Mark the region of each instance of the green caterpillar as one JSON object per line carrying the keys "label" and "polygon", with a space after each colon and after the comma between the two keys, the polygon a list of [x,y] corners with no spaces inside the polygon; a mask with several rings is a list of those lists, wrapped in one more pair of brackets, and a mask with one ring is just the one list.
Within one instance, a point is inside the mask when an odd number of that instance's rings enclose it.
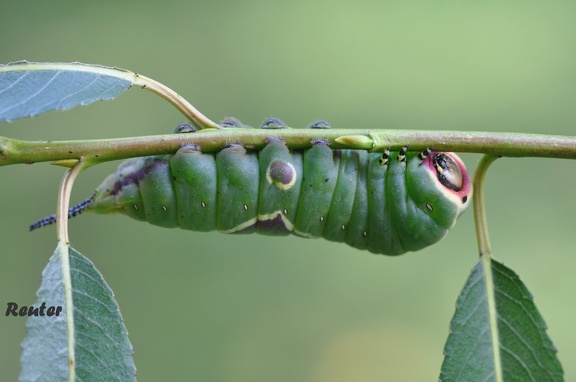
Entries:
{"label": "green caterpillar", "polygon": [[[218,231],[226,233],[258,233],[270,235],[295,235],[312,238],[321,237],[379,254],[396,255],[421,249],[435,243],[445,236],[468,205],[472,191],[470,178],[463,163],[455,154],[434,152],[430,148],[419,154],[407,152],[407,146],[397,153],[371,153],[363,150],[331,149],[326,142],[319,140],[309,149],[290,151],[282,140],[272,138],[261,151],[249,151],[239,144],[231,144],[217,153],[202,153],[196,145],[183,146],[173,155],[141,157],[125,161],[97,189],[93,196],[69,210],[70,217],[87,209],[99,213],[119,212],[154,225],[200,231]],[[282,121],[269,118],[261,128],[285,128]],[[32,225],[31,230],[53,223],[56,219],[53,215]],[[222,127],[242,127],[236,119],[227,119]],[[308,126],[312,128],[330,128],[324,120]],[[179,125],[177,132],[193,132],[189,125]]]}

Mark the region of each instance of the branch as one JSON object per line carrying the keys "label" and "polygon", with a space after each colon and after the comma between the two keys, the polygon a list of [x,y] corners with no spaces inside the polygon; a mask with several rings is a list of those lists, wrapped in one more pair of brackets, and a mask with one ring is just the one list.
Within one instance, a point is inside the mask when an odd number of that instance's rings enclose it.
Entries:
{"label": "branch", "polygon": [[309,129],[264,129],[228,128],[224,129],[206,129],[194,133],[161,135],[113,139],[73,141],[24,141],[0,137],[0,165],[84,159],[87,166],[103,162],[134,157],[150,155],[172,154],[185,144],[198,144],[204,152],[217,152],[228,143],[242,143],[247,149],[262,149],[270,138],[280,138],[285,140],[290,149],[301,149],[311,147],[315,139],[324,139],[330,141],[331,148],[344,148],[380,151],[387,147],[398,150],[406,144],[410,144],[410,150],[416,151],[431,147],[438,151],[445,151],[479,153],[508,157],[539,157],[576,159],[576,137],[513,133],[468,132],[452,131],[333,129],[329,130]]}

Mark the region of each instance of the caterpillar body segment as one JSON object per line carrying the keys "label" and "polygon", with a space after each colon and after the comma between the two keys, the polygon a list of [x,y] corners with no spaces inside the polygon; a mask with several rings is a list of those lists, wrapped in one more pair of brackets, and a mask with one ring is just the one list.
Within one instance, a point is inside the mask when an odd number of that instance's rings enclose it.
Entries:
{"label": "caterpillar body segment", "polygon": [[260,193],[258,210],[260,211],[258,220],[256,224],[258,233],[270,235],[287,235],[293,232],[296,219],[302,186],[303,158],[301,152],[290,152],[282,141],[273,140],[259,153],[260,165]]}
{"label": "caterpillar body segment", "polygon": [[217,187],[217,179],[214,175],[217,170],[217,165],[215,155],[203,155],[195,146],[184,146],[174,155],[170,157],[169,162],[173,177],[174,188],[178,205],[178,227],[185,229],[206,232],[216,230],[217,214],[217,200],[214,191]]}

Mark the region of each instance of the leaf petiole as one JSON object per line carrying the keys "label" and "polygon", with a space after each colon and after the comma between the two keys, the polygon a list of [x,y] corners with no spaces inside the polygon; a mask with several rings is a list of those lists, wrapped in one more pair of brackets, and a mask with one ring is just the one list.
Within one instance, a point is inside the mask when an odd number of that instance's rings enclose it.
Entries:
{"label": "leaf petiole", "polygon": [[492,253],[490,243],[485,210],[484,187],[485,178],[488,167],[499,157],[490,155],[483,155],[476,169],[473,184],[474,193],[473,198],[474,220],[478,243],[478,249],[480,257],[486,256],[489,260]]}

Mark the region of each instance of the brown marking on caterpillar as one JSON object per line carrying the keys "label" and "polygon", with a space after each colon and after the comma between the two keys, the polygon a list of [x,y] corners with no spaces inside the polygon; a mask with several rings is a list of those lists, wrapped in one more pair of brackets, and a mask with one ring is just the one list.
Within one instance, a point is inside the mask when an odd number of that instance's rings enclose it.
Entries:
{"label": "brown marking on caterpillar", "polygon": [[266,178],[269,183],[274,184],[278,188],[282,190],[287,190],[291,188],[296,183],[297,177],[297,173],[294,167],[291,163],[284,161],[280,160],[276,160],[271,162],[266,172]]}
{"label": "brown marking on caterpillar", "polygon": [[279,212],[271,219],[266,219],[260,220],[260,216],[256,224],[256,228],[261,231],[282,232],[290,232],[292,231],[291,227],[287,227],[283,216]]}
{"label": "brown marking on caterpillar", "polygon": [[[132,184],[139,184],[146,176],[155,171],[159,167],[168,166],[168,163],[161,157],[146,157],[144,166],[143,166],[134,171],[127,173],[122,179],[115,182],[113,189],[108,193],[112,196],[116,195],[126,186]],[[133,165],[133,162],[129,163]]]}

